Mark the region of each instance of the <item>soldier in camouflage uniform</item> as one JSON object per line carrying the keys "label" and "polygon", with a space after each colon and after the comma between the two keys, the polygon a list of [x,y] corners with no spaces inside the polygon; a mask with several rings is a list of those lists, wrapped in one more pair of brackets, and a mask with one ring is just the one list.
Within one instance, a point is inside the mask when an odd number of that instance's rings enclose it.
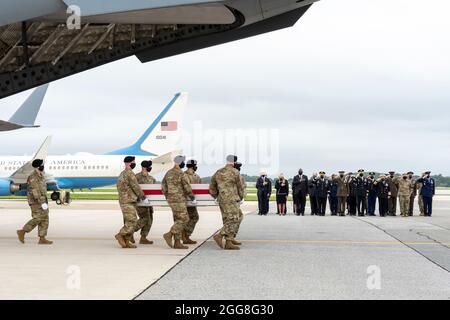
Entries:
{"label": "soldier in camouflage uniform", "polygon": [[124,248],[137,248],[130,241],[136,229],[137,217],[137,202],[145,199],[145,195],[140,187],[133,170],[136,165],[134,156],[128,156],[124,158],[125,168],[121,173],[118,179],[117,187],[119,198],[119,202],[123,215],[124,225],[115,237],[123,249]]}
{"label": "soldier in camouflage uniform", "polygon": [[409,216],[409,209],[411,193],[413,188],[413,185],[407,174],[404,174],[401,179],[398,179],[398,195],[400,204],[400,208],[401,216],[405,217]]}
{"label": "soldier in camouflage uniform", "polygon": [[389,185],[390,192],[390,196],[388,202],[388,207],[389,211],[388,215],[391,216],[396,216],[397,207],[398,187],[398,177],[396,176],[394,171],[389,171],[389,175],[386,179],[386,180]]}
{"label": "soldier in camouflage uniform", "polygon": [[36,159],[31,163],[34,170],[28,178],[27,181],[27,193],[28,203],[31,209],[32,215],[32,219],[27,222],[21,230],[17,230],[17,234],[20,242],[24,243],[25,233],[29,233],[38,225],[39,244],[52,244],[53,242],[46,239],[49,223],[49,215],[47,193],[47,187],[44,175],[43,176],[44,167],[42,159]]}
{"label": "soldier in camouflage uniform", "polygon": [[[153,219],[153,213],[154,211],[152,206],[144,207],[146,206],[137,206],[137,213],[139,218],[136,224],[134,232],[141,230],[141,236],[139,244],[153,244],[153,241],[148,240],[147,237],[150,231],[152,225]],[[157,180],[149,174],[152,169],[152,161],[148,160],[144,160],[141,164],[142,169],[140,173],[136,174],[136,179],[139,184],[154,184]],[[134,242],[134,238],[130,241]]]}
{"label": "soldier in camouflage uniform", "polygon": [[[191,234],[192,235],[196,225],[199,220],[199,216],[198,212],[197,207],[187,207],[188,217],[189,215],[189,220],[186,224],[185,228],[182,235],[183,244],[196,244],[197,242],[190,239]],[[193,159],[188,161],[186,165],[187,169],[185,172],[190,184],[201,184],[202,182],[200,176],[196,173],[197,169],[197,161]]]}
{"label": "soldier in camouflage uniform", "polygon": [[[236,231],[234,235],[234,239],[231,240],[234,245],[240,245],[243,244],[235,239],[239,230],[239,229],[244,217],[243,213],[241,209],[239,209],[239,223]],[[240,178],[242,186],[243,187],[242,192],[244,197],[242,201],[241,202],[242,205],[244,201],[244,199],[246,196],[246,183],[244,178],[240,173]],[[236,162],[234,167],[240,172],[241,171],[242,163],[238,162]]]}
{"label": "soldier in camouflage uniform", "polygon": [[[182,234],[186,227],[186,225],[189,221],[189,218],[186,205],[186,198],[189,198],[193,204],[197,204],[186,174],[184,174],[182,170],[185,166],[185,156],[177,156],[174,160],[174,167],[167,172],[162,181],[162,191],[168,203],[172,210],[173,214],[174,223],[169,232],[163,235],[166,242],[169,246],[175,249],[188,249],[187,246],[182,245],[181,240]],[[172,243],[172,238],[174,239],[174,243]]]}
{"label": "soldier in camouflage uniform", "polygon": [[414,178],[414,172],[411,171],[407,173],[410,180],[411,180],[412,184],[412,190],[410,198],[408,214],[410,215],[408,216],[413,216],[414,208],[415,197],[417,196],[417,190],[418,188],[416,180]]}
{"label": "soldier in camouflage uniform", "polygon": [[[219,247],[231,250],[237,250],[240,248],[233,243],[234,238],[238,231],[241,212],[239,206],[244,197],[243,188],[239,171],[234,168],[237,158],[236,156],[230,155],[226,157],[227,165],[223,168],[218,170],[212,177],[209,189],[211,196],[218,201],[221,212],[224,225],[220,232],[213,237]],[[224,236],[226,241],[225,248],[223,245],[223,240]]]}
{"label": "soldier in camouflage uniform", "polygon": [[[416,180],[418,196],[418,201],[420,213],[420,216],[424,216],[424,207],[423,198],[421,194],[421,192],[423,184],[417,181]],[[422,175],[420,176],[422,176],[426,173],[422,173]]]}

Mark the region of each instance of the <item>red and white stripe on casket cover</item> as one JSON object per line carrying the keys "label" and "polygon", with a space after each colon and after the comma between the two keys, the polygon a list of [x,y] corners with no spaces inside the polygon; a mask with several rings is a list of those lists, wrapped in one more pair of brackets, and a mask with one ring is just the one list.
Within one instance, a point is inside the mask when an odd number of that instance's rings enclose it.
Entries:
{"label": "red and white stripe on casket cover", "polygon": [[[142,206],[169,206],[162,192],[161,184],[142,184],[140,185],[146,196],[150,201],[150,204],[145,205],[142,202],[137,205]],[[196,198],[198,204],[194,205],[190,201],[186,200],[187,206],[217,206],[213,198],[209,193],[209,184],[191,184],[192,191]]]}

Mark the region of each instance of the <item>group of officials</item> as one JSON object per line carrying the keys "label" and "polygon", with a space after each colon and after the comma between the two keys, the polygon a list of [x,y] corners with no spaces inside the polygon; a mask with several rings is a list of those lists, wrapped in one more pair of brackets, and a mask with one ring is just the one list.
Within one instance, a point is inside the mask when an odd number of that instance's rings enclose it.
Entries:
{"label": "group of officials", "polygon": [[[377,199],[378,203],[379,216],[397,216],[397,198],[400,204],[400,214],[404,217],[413,215],[415,198],[418,194],[419,200],[420,216],[432,216],[432,201],[435,194],[435,182],[429,171],[422,174],[420,178],[415,179],[413,171],[398,175],[392,171],[375,179],[375,173],[371,172],[366,176],[364,170],[360,169],[356,175],[342,171],[327,177],[325,172],[314,173],[309,180],[301,168],[292,180],[293,212],[297,215],[304,215],[307,198],[309,196],[312,215],[325,216],[328,203],[332,215],[356,215],[361,216],[368,215],[374,217]],[[272,191],[272,183],[265,172],[262,172],[256,184],[260,215],[267,215],[269,208],[269,202]],[[277,207],[277,214],[286,215],[286,204],[289,193],[289,183],[281,173],[275,183]]]}
{"label": "group of officials", "polygon": [[[197,160],[186,161],[186,157],[181,155],[174,158],[174,167],[167,172],[162,181],[162,191],[172,211],[174,222],[170,230],[162,236],[170,248],[178,249],[187,249],[186,244],[194,244],[198,243],[190,238],[199,219],[195,197],[190,184],[201,184],[201,178],[196,174],[197,168]],[[148,245],[154,242],[147,239],[153,220],[153,209],[139,184],[153,184],[157,181],[150,174],[152,167],[152,161],[146,160],[141,163],[142,171],[135,175],[133,170],[136,166],[135,157],[128,156],[124,158],[124,169],[118,178],[117,187],[120,207],[123,214],[123,226],[115,236],[121,248],[136,248],[134,234],[140,230],[140,237],[139,244]],[[208,191],[218,204],[222,215],[223,227],[213,238],[220,248],[231,250],[238,250],[241,243],[235,239],[244,216],[239,206],[244,202],[245,192],[245,182],[239,171],[242,165],[234,154],[226,157],[226,165],[213,175]],[[36,159],[31,163],[34,169],[27,181],[27,195],[33,218],[25,224],[23,228],[17,231],[17,235],[20,242],[25,243],[25,234],[31,232],[37,225],[39,238],[39,244],[50,244],[54,243],[46,238],[49,222],[47,187],[44,175],[44,163],[42,159]],[[194,206],[189,207],[185,204],[188,198]],[[137,205],[142,200],[142,206]]]}

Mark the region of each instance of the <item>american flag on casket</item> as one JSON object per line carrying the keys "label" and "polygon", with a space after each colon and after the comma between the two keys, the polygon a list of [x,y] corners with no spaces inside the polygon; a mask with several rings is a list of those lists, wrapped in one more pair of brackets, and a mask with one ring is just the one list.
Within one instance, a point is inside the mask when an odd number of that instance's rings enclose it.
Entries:
{"label": "american flag on casket", "polygon": [[[140,184],[141,187],[145,194],[147,199],[151,202],[148,204],[141,203],[143,202],[138,203],[138,206],[151,206],[164,207],[169,206],[162,192],[161,184]],[[214,201],[213,197],[209,193],[209,184],[192,184],[191,186],[194,194],[196,198],[197,204],[195,205],[190,201],[186,199],[186,204],[191,207],[194,206],[198,207],[209,206],[217,206],[218,204]]]}

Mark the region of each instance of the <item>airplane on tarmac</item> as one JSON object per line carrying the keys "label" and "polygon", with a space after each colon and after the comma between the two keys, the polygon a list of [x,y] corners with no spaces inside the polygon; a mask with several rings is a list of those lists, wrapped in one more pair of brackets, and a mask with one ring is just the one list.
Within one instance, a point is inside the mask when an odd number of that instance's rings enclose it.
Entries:
{"label": "airplane on tarmac", "polygon": [[137,141],[130,146],[100,155],[81,153],[72,155],[54,156],[47,156],[51,137],[47,137],[33,157],[21,156],[0,156],[0,196],[19,195],[26,195],[26,182],[33,169],[30,163],[35,159],[45,159],[45,174],[48,190],[53,190],[51,198],[59,204],[70,202],[70,194],[65,192],[64,189],[78,189],[108,186],[115,184],[120,173],[124,169],[123,160],[124,156],[129,155],[136,156],[137,165],[135,171],[140,170],[140,161],[151,159],[153,163],[152,174],[156,174],[170,169],[173,165],[173,158],[177,155],[181,154],[182,150],[174,150],[179,138],[179,133],[184,110],[188,97],[188,93],[178,93],[174,97]]}
{"label": "airplane on tarmac", "polygon": [[25,101],[21,106],[13,115],[8,121],[0,120],[0,131],[10,131],[18,129],[27,128],[35,128],[40,126],[34,124],[36,118],[41,106],[47,90],[49,84],[45,84],[35,89],[29,97]]}
{"label": "airplane on tarmac", "polygon": [[140,0],[128,1],[106,0],[15,0],[13,1],[0,1],[0,99],[7,96],[108,63],[134,55],[143,63],[246,38],[293,26],[317,0]]}

